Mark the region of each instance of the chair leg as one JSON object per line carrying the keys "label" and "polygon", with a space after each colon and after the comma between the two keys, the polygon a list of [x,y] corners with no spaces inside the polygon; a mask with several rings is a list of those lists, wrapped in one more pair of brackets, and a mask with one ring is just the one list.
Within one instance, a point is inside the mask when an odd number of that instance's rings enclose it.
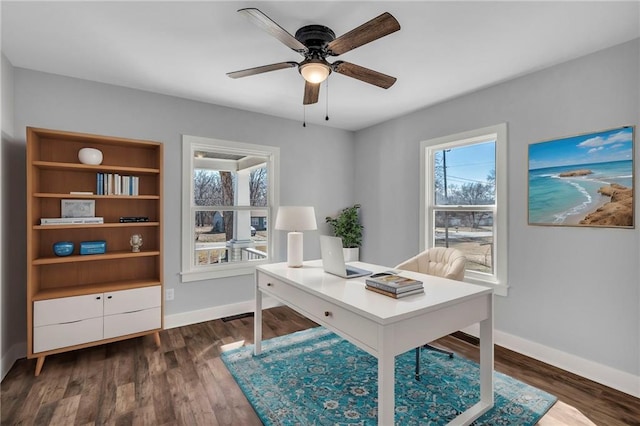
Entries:
{"label": "chair leg", "polygon": [[448,351],[428,344],[424,344],[423,347],[440,353],[445,354],[449,356],[449,358],[453,358],[453,352]]}
{"label": "chair leg", "polygon": [[415,365],[415,379],[420,382],[420,347],[417,347],[416,349],[415,356],[416,360]]}

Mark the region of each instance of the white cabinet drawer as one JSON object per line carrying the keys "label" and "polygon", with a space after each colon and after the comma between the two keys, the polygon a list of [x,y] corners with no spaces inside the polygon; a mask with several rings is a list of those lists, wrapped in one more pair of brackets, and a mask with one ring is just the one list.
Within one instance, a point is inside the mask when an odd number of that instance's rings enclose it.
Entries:
{"label": "white cabinet drawer", "polygon": [[103,293],[94,294],[38,301],[34,302],[34,310],[33,317],[34,327],[56,324],[73,322],[90,318],[102,317],[103,313]]}
{"label": "white cabinet drawer", "polygon": [[161,328],[161,307],[153,308],[132,312],[110,315],[104,317],[104,338],[106,339],[130,334]]}
{"label": "white cabinet drawer", "polygon": [[109,292],[104,293],[104,315],[111,315],[121,313],[132,312],[161,306],[161,290],[160,286],[155,286],[151,287],[146,287],[128,290]]}
{"label": "white cabinet drawer", "polygon": [[97,317],[68,323],[47,325],[34,328],[33,345],[33,352],[35,353],[101,340],[103,335],[103,317]]}
{"label": "white cabinet drawer", "polygon": [[377,326],[372,322],[346,309],[297,288],[289,284],[271,277],[265,274],[259,273],[258,278],[258,285],[261,290],[282,300],[292,307],[301,309],[305,315],[309,315],[311,319],[334,330],[340,331],[372,348],[377,348]]}

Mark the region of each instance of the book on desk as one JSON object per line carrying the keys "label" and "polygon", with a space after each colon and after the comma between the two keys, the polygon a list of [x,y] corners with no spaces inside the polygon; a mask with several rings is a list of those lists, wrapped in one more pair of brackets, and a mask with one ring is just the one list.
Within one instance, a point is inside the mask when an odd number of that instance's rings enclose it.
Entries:
{"label": "book on desk", "polygon": [[366,289],[395,298],[399,298],[406,297],[411,295],[424,293],[424,290],[422,281],[417,280],[401,276],[393,271],[388,271],[372,275],[365,280]]}

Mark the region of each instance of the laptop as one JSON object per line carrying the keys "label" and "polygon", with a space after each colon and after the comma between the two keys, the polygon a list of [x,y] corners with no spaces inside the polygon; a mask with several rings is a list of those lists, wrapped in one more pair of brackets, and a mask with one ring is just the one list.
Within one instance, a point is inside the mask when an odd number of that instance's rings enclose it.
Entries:
{"label": "laptop", "polygon": [[320,235],[322,261],[325,272],[345,278],[354,278],[369,275],[373,272],[348,265],[345,264],[342,244],[342,239],[338,237],[335,237]]}

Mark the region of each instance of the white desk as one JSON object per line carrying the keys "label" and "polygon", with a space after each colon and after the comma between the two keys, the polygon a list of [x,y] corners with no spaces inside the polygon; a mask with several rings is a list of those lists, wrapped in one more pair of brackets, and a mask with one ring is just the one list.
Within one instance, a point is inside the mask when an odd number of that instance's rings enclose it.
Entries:
{"label": "white desk", "polygon": [[[256,278],[254,333],[256,355],[261,353],[262,323],[262,293],[271,295],[303,315],[341,336],[378,359],[378,425],[387,426],[394,424],[394,372],[395,356],[472,324],[480,322],[480,383],[481,397],[479,402],[454,419],[450,424],[467,425],[493,406],[493,292],[490,288],[427,275],[403,271],[402,275],[423,281],[426,293],[397,300],[365,289],[365,277],[346,280],[323,272],[321,260],[304,262],[302,268],[289,268],[286,263],[269,264],[257,267]],[[376,272],[381,272],[390,268],[355,261],[353,265]]]}

